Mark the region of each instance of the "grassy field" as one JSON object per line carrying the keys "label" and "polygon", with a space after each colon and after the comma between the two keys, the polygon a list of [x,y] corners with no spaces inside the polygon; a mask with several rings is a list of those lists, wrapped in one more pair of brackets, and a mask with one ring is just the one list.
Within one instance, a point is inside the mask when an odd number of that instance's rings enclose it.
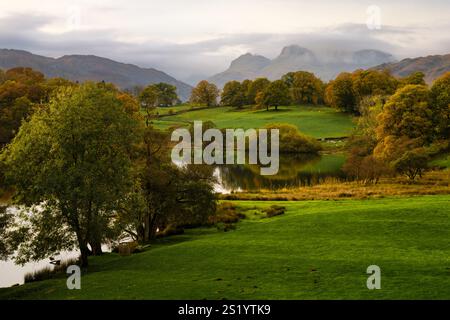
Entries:
{"label": "grassy field", "polygon": [[[0,290],[0,299],[102,299],[106,298],[147,299],[377,299],[450,299],[450,195],[364,200],[275,202],[235,201],[249,217],[239,222],[235,231],[224,232],[211,227],[189,230],[185,234],[165,239],[145,252],[126,257],[111,254],[91,259],[90,271],[82,277],[81,290],[67,290],[64,278],[55,279],[28,284],[18,287]],[[381,267],[381,290],[367,290],[366,285],[366,267],[374,264]],[[283,205],[288,209],[285,215],[264,219],[260,209],[273,204]]]}
{"label": "grassy field", "polygon": [[162,129],[166,129],[172,126],[185,126],[196,120],[213,121],[218,128],[261,128],[270,123],[286,123],[296,125],[300,131],[308,135],[318,138],[322,138],[345,137],[349,135],[354,125],[350,116],[339,112],[331,108],[326,107],[308,106],[291,106],[289,107],[280,107],[278,111],[272,110],[257,110],[249,109],[237,110],[231,107],[220,107],[186,112],[178,115],[166,116],[154,121],[155,126]]}

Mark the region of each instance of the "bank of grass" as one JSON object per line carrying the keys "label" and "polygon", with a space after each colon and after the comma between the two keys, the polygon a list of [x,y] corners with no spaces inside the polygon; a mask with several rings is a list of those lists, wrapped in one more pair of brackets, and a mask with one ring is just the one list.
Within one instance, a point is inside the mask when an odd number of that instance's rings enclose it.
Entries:
{"label": "bank of grass", "polygon": [[425,173],[422,178],[412,182],[405,177],[401,176],[390,178],[383,178],[376,184],[364,184],[357,182],[344,182],[338,179],[331,177],[320,184],[305,187],[289,188],[274,190],[260,190],[257,192],[243,192],[221,195],[221,198],[227,200],[254,200],[265,201],[272,200],[287,201],[310,200],[336,200],[346,198],[358,199],[381,198],[393,196],[435,195],[446,195],[450,194],[450,170],[437,170]]}
{"label": "bank of grass", "polygon": [[245,129],[254,128],[262,128],[271,123],[283,123],[295,125],[304,134],[317,138],[328,138],[347,137],[351,132],[354,126],[351,116],[337,111],[335,109],[323,106],[290,106],[288,107],[279,107],[278,111],[272,110],[267,111],[264,109],[257,110],[250,107],[241,110],[230,107],[215,107],[185,112],[175,115],[168,115],[153,121],[156,127],[164,130],[174,126],[187,126],[196,120],[211,121],[219,128],[241,128]]}
{"label": "bank of grass", "polygon": [[430,162],[430,165],[442,168],[446,168],[449,169],[450,167],[450,153],[446,153],[439,156],[435,159]]}
{"label": "bank of grass", "polygon": [[[450,248],[448,241],[450,234],[450,195],[434,196],[399,197],[382,199],[362,200],[268,202],[254,201],[233,201],[248,218],[240,221],[235,230],[224,232],[211,227],[187,230],[185,234],[162,239],[147,251],[127,257],[111,254],[90,259],[89,271],[82,276],[81,290],[66,290],[66,279],[53,279],[0,290],[0,299],[285,299],[450,299]],[[368,290],[366,286],[366,268],[374,263],[381,268],[381,290]],[[275,205],[286,207],[286,213],[268,219],[263,210]]]}
{"label": "bank of grass", "polygon": [[[174,115],[180,113],[202,109],[206,108],[205,106],[201,106],[188,104],[179,104],[181,105],[177,105],[169,107],[157,107],[156,109],[156,113],[160,116]],[[143,111],[145,114],[144,110]]]}

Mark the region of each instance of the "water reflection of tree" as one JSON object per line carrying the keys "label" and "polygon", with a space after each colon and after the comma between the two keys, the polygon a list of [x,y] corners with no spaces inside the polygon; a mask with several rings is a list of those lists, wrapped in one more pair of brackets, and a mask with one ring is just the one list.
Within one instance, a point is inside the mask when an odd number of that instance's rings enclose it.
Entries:
{"label": "water reflection of tree", "polygon": [[308,186],[318,184],[324,182],[328,177],[339,178],[344,178],[343,174],[340,169],[341,164],[333,162],[327,166],[323,165],[325,161],[321,156],[310,156],[306,155],[290,156],[284,155],[280,157],[280,165],[278,174],[271,176],[261,176],[259,165],[225,165],[219,167],[223,187],[229,190],[236,190],[240,189],[245,190],[274,189],[289,187]]}

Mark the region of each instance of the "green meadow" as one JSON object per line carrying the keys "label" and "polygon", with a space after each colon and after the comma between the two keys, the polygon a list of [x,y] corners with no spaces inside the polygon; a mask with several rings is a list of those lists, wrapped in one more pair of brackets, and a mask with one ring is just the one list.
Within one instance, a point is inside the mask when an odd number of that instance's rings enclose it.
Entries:
{"label": "green meadow", "polygon": [[[185,234],[161,239],[144,252],[122,257],[115,253],[91,258],[88,272],[82,276],[81,290],[67,290],[65,276],[12,288],[0,289],[0,299],[232,299],[450,299],[450,195],[388,198],[365,200],[275,202],[235,201],[246,218],[237,223],[235,230],[224,232],[212,227],[186,230]],[[381,290],[368,290],[366,286],[367,275],[366,270],[369,265],[378,265],[381,269]],[[286,214],[270,218],[265,217],[261,209],[274,204],[283,206],[287,208]]]}
{"label": "green meadow", "polygon": [[[248,108],[240,110],[232,107],[212,107],[208,109],[196,110],[173,115],[166,115],[154,121],[154,125],[158,128],[165,129],[175,126],[186,126],[197,120],[207,121],[211,121],[219,128],[241,128],[245,129],[254,128],[260,128],[272,123],[285,123],[297,126],[302,133],[318,138],[330,138],[345,137],[349,135],[354,126],[351,116],[337,111],[335,109],[323,106],[291,106],[287,107],[279,107],[277,111],[261,109],[257,110]],[[182,111],[186,111],[186,106],[172,107],[171,110],[177,110],[178,107]],[[160,109],[159,107],[158,111],[161,115],[169,112]]]}

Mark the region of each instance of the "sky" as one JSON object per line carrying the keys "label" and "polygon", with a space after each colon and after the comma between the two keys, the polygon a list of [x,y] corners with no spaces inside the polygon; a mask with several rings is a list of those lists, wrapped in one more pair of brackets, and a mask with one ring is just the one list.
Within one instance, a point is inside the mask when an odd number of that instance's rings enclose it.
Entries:
{"label": "sky", "polygon": [[0,48],[20,49],[47,56],[58,57],[68,54],[92,54],[145,67],[154,67],[190,84],[226,69],[232,60],[248,52],[275,58],[284,46],[295,44],[315,50],[343,50],[376,49],[389,52],[399,59],[434,54],[450,54],[450,0],[375,0],[371,1],[361,0],[306,0],[93,0],[0,0]]}

